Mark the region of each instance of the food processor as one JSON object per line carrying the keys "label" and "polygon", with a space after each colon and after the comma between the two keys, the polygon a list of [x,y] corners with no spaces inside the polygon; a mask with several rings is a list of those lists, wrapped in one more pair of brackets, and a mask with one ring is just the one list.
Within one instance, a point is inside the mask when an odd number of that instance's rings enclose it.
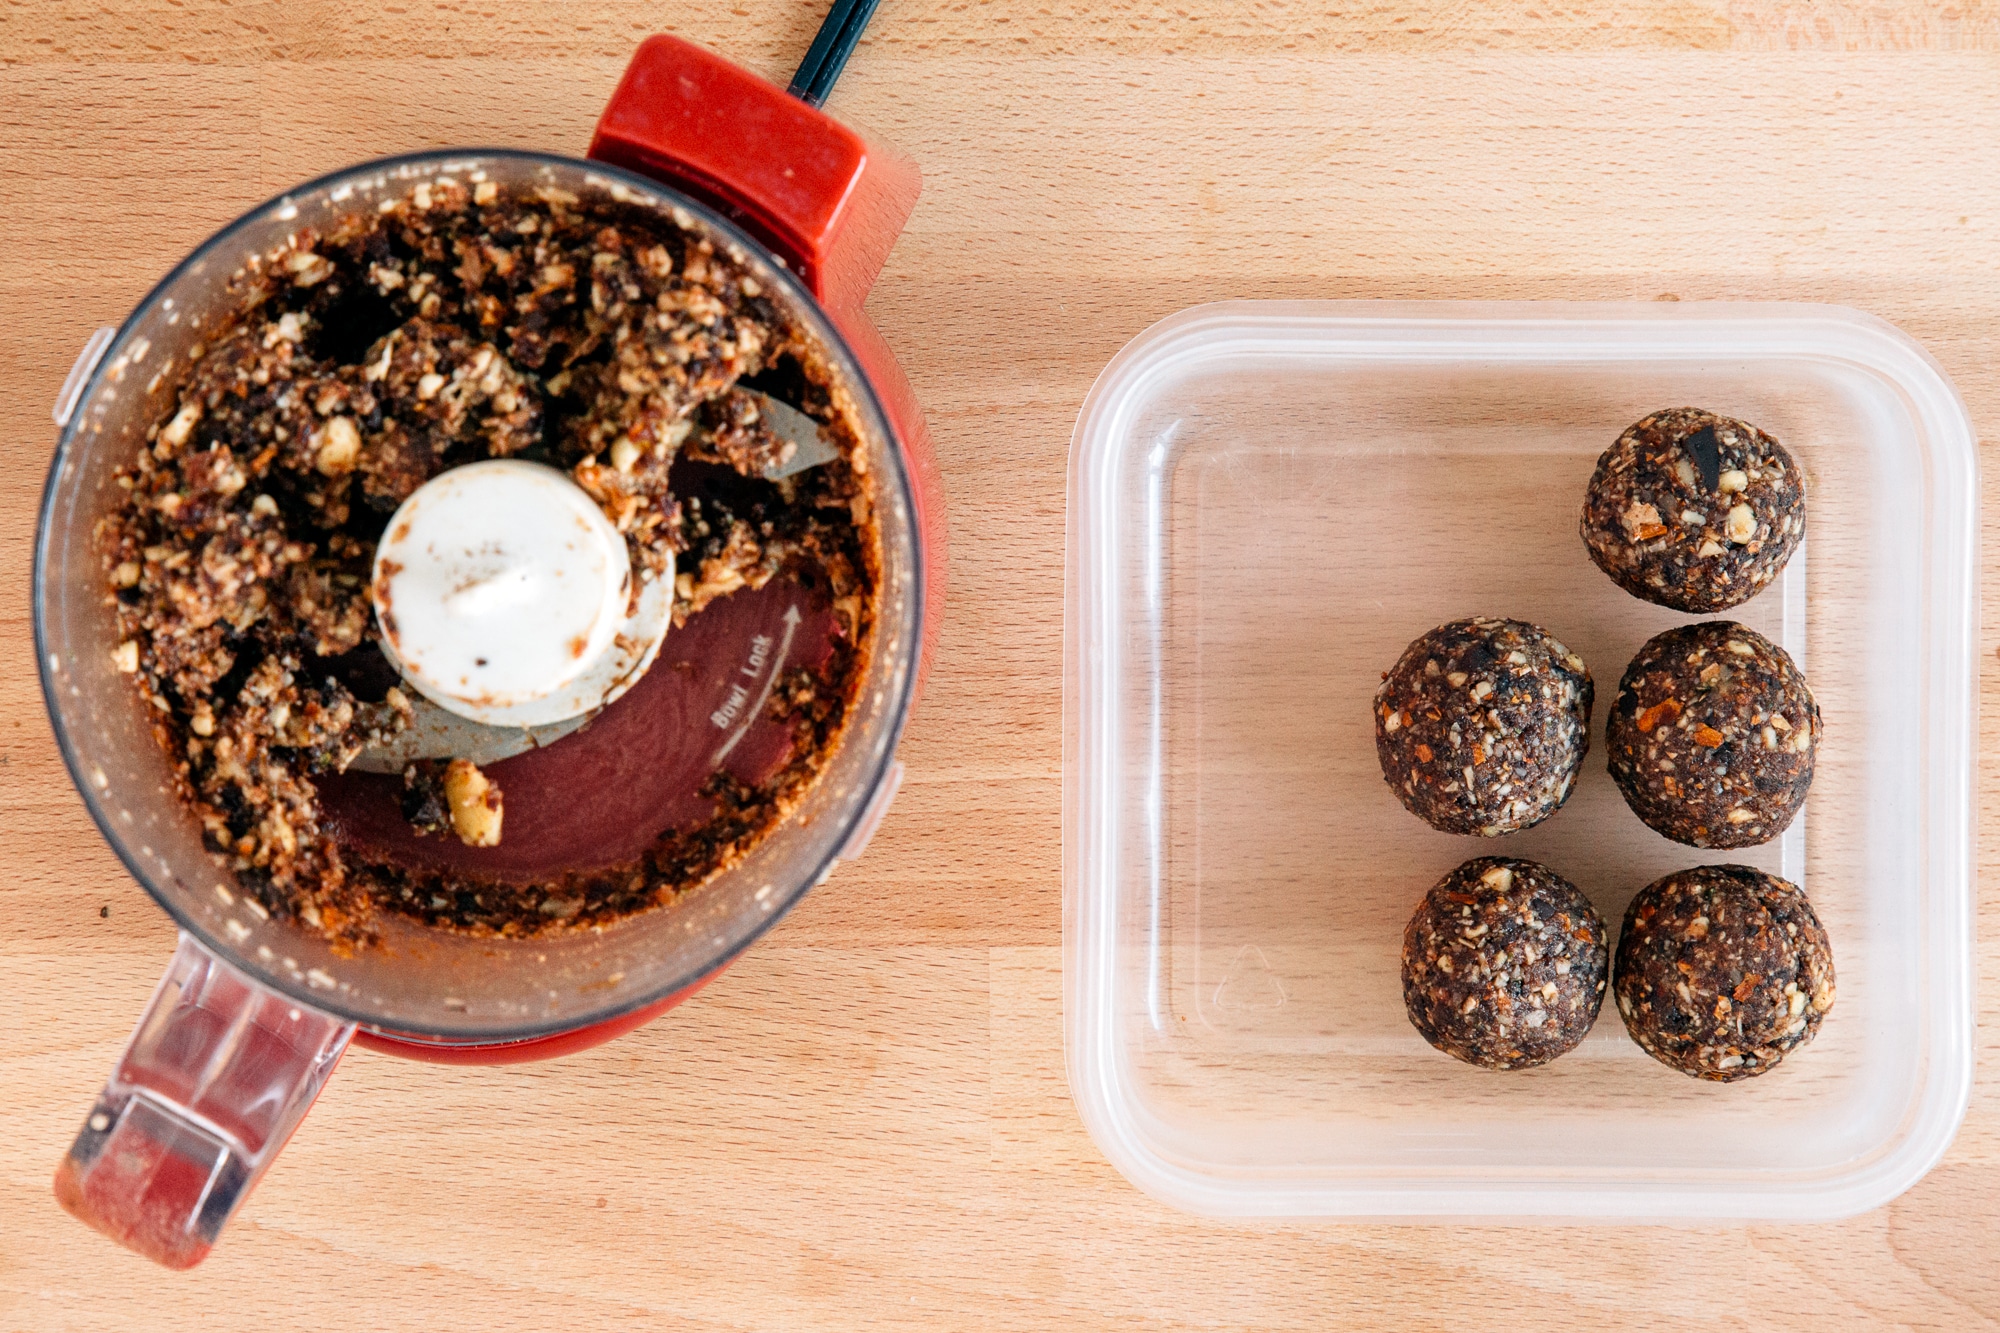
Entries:
{"label": "food processor", "polygon": [[[47,482],[36,547],[34,612],[38,665],[55,736],[86,806],[123,863],[180,926],[179,946],[137,1029],[57,1173],[56,1191],[65,1208],[131,1248],[173,1268],[197,1264],[308,1108],[350,1041],[389,1053],[443,1062],[496,1064],[575,1052],[630,1030],[692,995],[834,869],[861,854],[901,782],[895,749],[934,642],[942,595],[944,513],[925,425],[905,377],[861,306],[919,193],[916,168],[781,89],[693,45],[663,35],[641,45],[604,112],[586,161],[535,152],[460,150],[421,153],[354,166],[285,192],[221,230],[159,283],[117,330],[99,330],[65,384],[55,415],[63,430]],[[350,949],[271,916],[202,842],[200,825],[181,804],[143,701],[112,661],[118,637],[94,530],[122,495],[115,481],[173,398],[175,361],[230,309],[229,275],[304,226],[321,229],[441,174],[476,171],[506,187],[599,191],[693,229],[743,263],[821,352],[838,388],[851,397],[874,489],[882,559],[873,649],[841,743],[801,806],[729,870],[675,902],[599,928],[504,939],[443,932],[385,912],[380,946]],[[749,612],[718,624],[699,651],[729,656],[760,626]],[[644,682],[566,744],[615,733],[620,708],[638,716],[646,706]]]}

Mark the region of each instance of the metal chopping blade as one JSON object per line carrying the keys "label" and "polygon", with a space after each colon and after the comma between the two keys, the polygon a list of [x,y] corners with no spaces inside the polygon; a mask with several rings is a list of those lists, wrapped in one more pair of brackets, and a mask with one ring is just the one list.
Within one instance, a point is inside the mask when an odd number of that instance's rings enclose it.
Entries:
{"label": "metal chopping blade", "polygon": [[[460,717],[410,690],[414,718],[411,725],[391,743],[369,748],[351,764],[353,770],[399,774],[412,760],[431,758],[463,758],[480,765],[496,762],[559,740],[584,726],[600,709],[534,728],[491,726]],[[787,459],[764,470],[762,475],[773,482],[839,458],[842,452],[815,418],[761,391],[741,389],[756,399],[761,420],[775,435],[794,446]]]}
{"label": "metal chopping blade", "polygon": [[763,423],[776,435],[795,447],[787,459],[764,470],[763,477],[775,481],[840,457],[841,449],[829,439],[818,421],[786,403],[756,390],[740,389],[756,400]]}
{"label": "metal chopping blade", "polygon": [[501,727],[475,722],[447,711],[422,696],[409,691],[413,717],[411,724],[391,742],[364,750],[349,767],[363,772],[400,773],[412,761],[429,758],[463,758],[482,767],[550,743],[580,729],[598,710],[550,724],[531,728]]}

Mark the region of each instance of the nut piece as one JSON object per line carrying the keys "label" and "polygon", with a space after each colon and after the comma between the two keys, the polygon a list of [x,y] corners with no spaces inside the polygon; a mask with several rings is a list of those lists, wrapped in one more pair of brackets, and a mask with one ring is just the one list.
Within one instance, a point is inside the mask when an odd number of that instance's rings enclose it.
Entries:
{"label": "nut piece", "polygon": [[139,646],[136,640],[127,639],[119,643],[112,651],[113,664],[118,671],[124,674],[131,674],[137,672],[139,665]]}
{"label": "nut piece", "polygon": [[293,250],[284,255],[283,266],[298,287],[312,287],[333,275],[334,265],[322,256],[309,250]]}
{"label": "nut piece", "polygon": [[1629,540],[1635,543],[1663,535],[1669,530],[1662,522],[1659,510],[1654,505],[1635,502],[1624,511],[1620,520]]}
{"label": "nut piece", "polygon": [[503,812],[503,792],[470,760],[460,759],[451,760],[444,777],[444,788],[455,833],[465,845],[479,847],[497,845],[501,839]]}
{"label": "nut piece", "polygon": [[342,475],[353,469],[359,456],[362,442],[358,428],[350,417],[338,416],[329,420],[322,429],[315,457],[315,467],[321,474],[332,477]]}
{"label": "nut piece", "polygon": [[1668,698],[1641,711],[1636,718],[1636,724],[1640,733],[1650,733],[1663,721],[1671,724],[1681,713],[1681,706],[1676,699]]}
{"label": "nut piece", "polygon": [[1731,542],[1738,544],[1747,544],[1755,535],[1757,528],[1757,520],[1754,511],[1746,504],[1737,504],[1728,511],[1726,522],[1726,532]]}
{"label": "nut piece", "polygon": [[203,407],[200,400],[190,397],[182,402],[174,417],[159,431],[158,442],[170,450],[179,448],[186,443],[193,428],[201,418]]}

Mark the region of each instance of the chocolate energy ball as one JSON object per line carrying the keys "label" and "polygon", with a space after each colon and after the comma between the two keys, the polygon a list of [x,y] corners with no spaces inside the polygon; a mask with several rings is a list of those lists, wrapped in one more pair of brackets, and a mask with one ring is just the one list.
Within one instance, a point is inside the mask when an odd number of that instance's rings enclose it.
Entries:
{"label": "chocolate energy ball", "polygon": [[1695,408],[1676,408],[1654,413],[1632,426],[1600,457],[1588,489],[1580,529],[1593,560],[1625,590],[1646,600],[1693,613],[1709,613],[1741,605],[1766,586],[1783,568],[1805,532],[1805,500],[1802,474],[1793,459],[1773,437],[1749,424]]}
{"label": "chocolate energy ball", "polygon": [[1618,1009],[1631,1037],[1653,1057],[1696,1078],[1727,1083],[1769,1071],[1790,1052],[1812,1040],[1835,998],[1835,975],[1828,937],[1803,893],[1793,884],[1744,865],[1701,866],[1667,876],[1642,889],[1627,909],[1617,950],[1615,990]]}
{"label": "chocolate energy ball", "polygon": [[1402,958],[1402,991],[1411,1022],[1432,1046],[1468,1063],[1491,1069],[1523,1069],[1545,1064],[1573,1048],[1588,1034],[1599,1012],[1608,980],[1610,957],[1603,923],[1589,902],[1575,887],[1548,868],[1532,861],[1488,857],[1466,861],[1430,890],[1405,929]]}
{"label": "chocolate energy ball", "polygon": [[1801,673],[1784,649],[1738,623],[1715,620],[1669,630],[1648,641],[1626,669],[1607,719],[1608,768],[1630,807],[1646,824],[1672,840],[1703,848],[1736,848],[1765,843],[1788,827],[1810,788],[1821,725],[1819,709]]}
{"label": "chocolate energy ball", "polygon": [[1594,693],[1591,675],[1580,658],[1538,626],[1514,620],[1481,618],[1451,621],[1415,639],[1385,678],[1374,699],[1376,743],[1384,777],[1406,808],[1442,832],[1495,836],[1531,827],[1552,815],[1566,801],[1588,749]]}

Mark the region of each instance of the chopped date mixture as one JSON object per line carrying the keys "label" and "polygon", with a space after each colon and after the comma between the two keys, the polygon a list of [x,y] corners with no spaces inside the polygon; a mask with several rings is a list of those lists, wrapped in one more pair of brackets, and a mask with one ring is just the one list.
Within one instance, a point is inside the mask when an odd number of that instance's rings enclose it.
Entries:
{"label": "chopped date mixture", "polygon": [[[143,693],[207,840],[268,909],[351,945],[372,940],[382,910],[406,911],[422,872],[369,862],[326,831],[314,777],[340,771],[411,723],[411,698],[385,683],[368,577],[377,541],[399,503],[444,469],[487,458],[518,457],[566,471],[625,537],[635,574],[674,577],[673,622],[680,626],[719,598],[785,577],[812,589],[837,611],[837,645],[826,667],[788,676],[766,712],[794,730],[792,759],[754,788],[716,774],[710,823],[668,833],[640,862],[553,885],[429,884],[479,907],[422,919],[471,931],[522,935],[559,925],[596,925],[669,900],[724,870],[796,807],[837,745],[867,661],[881,560],[861,436],[818,351],[751,272],[686,218],[549,188],[503,187],[476,172],[464,182],[439,177],[247,264],[233,279],[234,306],[168,374],[169,402],[120,482],[128,497],[99,532],[121,637],[113,659]],[[415,764],[405,775],[403,806],[413,826],[482,847],[499,841],[504,807],[498,783],[466,761]],[[792,455],[742,383],[750,378],[843,444],[841,457],[773,482],[764,473]],[[683,459],[728,479],[683,496],[670,479]],[[574,909],[548,911],[557,890]]]}

